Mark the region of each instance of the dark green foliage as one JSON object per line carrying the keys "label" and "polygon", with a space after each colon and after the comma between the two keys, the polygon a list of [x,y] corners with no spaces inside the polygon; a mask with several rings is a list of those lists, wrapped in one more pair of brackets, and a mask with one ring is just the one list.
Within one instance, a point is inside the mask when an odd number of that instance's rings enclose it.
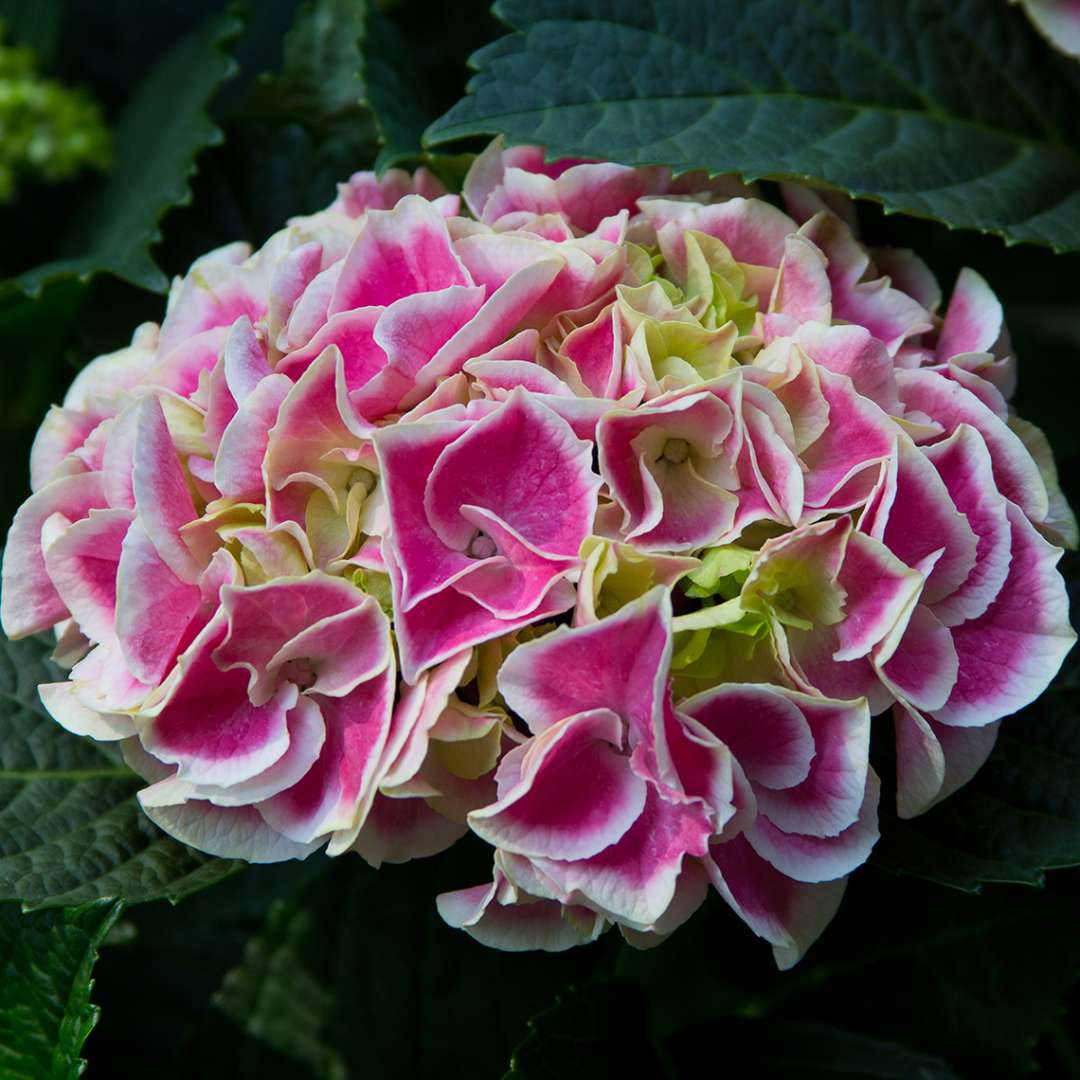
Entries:
{"label": "dark green foliage", "polygon": [[113,168],[99,189],[91,193],[63,241],[60,258],[25,272],[16,279],[19,287],[35,297],[46,283],[65,277],[87,278],[107,272],[141,287],[162,293],[168,282],[151,257],[150,248],[160,239],[159,222],[167,209],[187,201],[195,157],[202,149],[220,140],[222,134],[206,114],[206,105],[218,86],[235,68],[223,49],[239,33],[240,23],[233,17],[222,17],[180,42],[137,88],[116,122]]}
{"label": "dark green foliage", "polygon": [[[235,1080],[459,1077],[575,1080],[589,1075],[927,1078],[1077,1075],[1080,941],[1075,929],[1080,855],[1080,693],[1075,662],[1042,700],[1006,724],[992,760],[971,785],[914,823],[892,819],[886,792],[877,862],[854,876],[839,917],[794,972],[776,973],[768,951],[715,897],[662,948],[641,954],[610,933],[597,944],[557,956],[496,954],[442,924],[433,906],[436,893],[480,882],[491,872],[488,849],[466,841],[442,857],[374,872],[354,857],[245,869],[189,851],[154,829],[133,800],[139,785],[115,749],[68,735],[43,712],[33,687],[60,677],[43,639],[3,644],[0,664],[0,1078],[75,1078],[87,1052],[94,1076]],[[1052,437],[1067,494],[1080,495],[1080,436],[1071,376],[1080,340],[1076,303],[1080,256],[1047,249],[1080,250],[1080,67],[1050,54],[1016,9],[995,0],[872,3],[838,0],[503,0],[498,14],[518,32],[504,39],[484,0],[182,0],[40,0],[32,5],[0,1],[8,37],[36,48],[43,73],[86,88],[105,104],[115,139],[115,168],[103,181],[24,189],[16,206],[0,208],[0,337],[4,342],[2,524],[25,496],[28,446],[42,415],[88,358],[125,345],[139,321],[161,318],[165,283],[204,250],[240,238],[259,244],[290,215],[319,210],[354,169],[428,164],[453,185],[469,160],[432,152],[453,138],[472,151],[493,131],[581,155],[771,176],[812,176],[880,201],[861,205],[866,241],[914,247],[949,284],[962,264],[982,271],[1003,300],[1023,370],[1017,408]],[[473,92],[461,102],[468,55],[480,46]],[[997,234],[957,233],[897,210]],[[1043,244],[1007,251],[997,236]],[[891,730],[883,717],[875,739],[887,750]]]}
{"label": "dark green foliage", "polygon": [[142,783],[123,763],[113,747],[68,735],[45,711],[35,690],[38,683],[60,680],[65,675],[48,660],[49,645],[37,638],[18,642],[4,641],[0,661],[0,840],[0,900],[15,900],[32,907],[75,905],[103,897],[117,897],[133,902],[162,898],[177,899],[232,872],[238,864],[201,855],[171,840],[149,823],[136,804],[133,794]]}
{"label": "dark green foliage", "polygon": [[90,1003],[91,973],[101,945],[124,905],[119,901],[99,901],[80,907],[21,915],[16,904],[0,904],[0,1075],[12,1078],[30,1077],[52,1080],[72,1080],[81,1075],[87,1063],[79,1057],[83,1043],[99,1019],[99,1009]]}
{"label": "dark green foliage", "polygon": [[469,135],[504,133],[511,141],[543,143],[552,154],[738,173],[746,177],[815,178],[900,211],[1064,250],[1080,250],[1080,154],[1076,149],[1080,111],[1080,67],[1049,51],[1018,10],[1005,12],[998,0],[906,0],[902,3],[867,3],[851,0],[499,0],[495,12],[516,33],[478,51],[469,95],[427,131],[432,146]]}

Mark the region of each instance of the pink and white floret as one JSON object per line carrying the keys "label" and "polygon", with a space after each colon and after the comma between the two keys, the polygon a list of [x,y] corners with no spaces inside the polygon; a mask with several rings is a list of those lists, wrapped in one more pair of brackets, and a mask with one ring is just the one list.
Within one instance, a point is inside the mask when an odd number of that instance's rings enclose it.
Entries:
{"label": "pink and white floret", "polygon": [[545,162],[542,151],[494,142],[473,164],[460,199],[428,173],[355,174],[326,211],[292,221],[255,252],[238,243],[205,255],[172,287],[163,324],[139,326],[129,347],[89,363],[42,425],[31,456],[32,491],[12,524],[3,561],[2,626],[12,638],[53,630],[67,679],[39,687],[46,709],[71,733],[118,744],[145,784],[143,810],[171,836],[212,855],[262,862],[354,851],[374,865],[436,854],[468,834],[491,847],[492,879],[437,898],[443,919],[496,948],[562,950],[616,927],[636,947],[662,941],[715,890],[788,967],[817,939],[878,836],[879,779],[870,762],[870,725],[895,725],[897,812],[916,816],[967,782],[991,752],[1000,722],[1043,692],[1074,642],[1058,557],[1078,540],[1045,437],[1008,404],[1017,378],[1000,304],[978,273],[963,271],[944,310],[933,274],[911,251],[865,249],[849,203],[789,184],[781,208],[734,180],[583,161]]}

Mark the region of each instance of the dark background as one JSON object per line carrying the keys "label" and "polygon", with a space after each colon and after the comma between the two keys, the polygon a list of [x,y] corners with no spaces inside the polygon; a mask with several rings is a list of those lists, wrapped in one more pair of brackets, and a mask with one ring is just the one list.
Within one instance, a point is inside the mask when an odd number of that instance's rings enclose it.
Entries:
{"label": "dark background", "polygon": [[[635,954],[613,932],[595,945],[560,956],[507,956],[482,949],[438,920],[435,892],[483,881],[488,871],[483,847],[465,842],[444,857],[375,873],[353,858],[248,870],[171,908],[163,902],[127,910],[98,962],[94,995],[103,1017],[85,1047],[90,1077],[497,1077],[517,1046],[519,1075],[934,1076],[939,1054],[960,1076],[1080,1075],[1077,918],[1080,878],[1075,871],[1052,871],[1044,888],[997,884],[976,895],[869,866],[855,875],[836,922],[793,973],[776,974],[769,952],[715,897],[662,949]],[[291,215],[315,210],[334,198],[334,182],[371,163],[377,148],[370,120],[359,107],[329,126],[268,96],[258,76],[280,70],[282,38],[300,6],[292,0],[258,0],[247,7],[246,29],[234,49],[240,70],[212,102],[226,141],[200,155],[190,204],[167,213],[155,257],[166,274],[181,273],[196,254],[237,238],[259,243]],[[1080,337],[1080,256],[1063,256],[903,217],[886,218],[873,204],[861,204],[865,240],[914,248],[930,262],[946,289],[962,264],[981,271],[1002,298],[1021,365],[1018,411],[1044,428],[1056,450],[1066,493],[1080,502],[1080,422],[1076,409]],[[136,323],[162,317],[163,297],[112,278],[52,283],[35,299],[1,288],[0,513],[4,527],[28,491],[27,454],[39,420],[89,358],[126,344]],[[169,46],[226,5],[202,0],[67,0],[36,18],[27,4],[3,4],[12,37],[38,45],[44,73],[90,89],[112,118]],[[500,33],[482,1],[399,0],[385,10],[408,40],[435,117],[462,96],[468,53]],[[0,208],[0,279],[53,259],[96,178],[85,175],[59,186],[24,185],[16,201]]]}

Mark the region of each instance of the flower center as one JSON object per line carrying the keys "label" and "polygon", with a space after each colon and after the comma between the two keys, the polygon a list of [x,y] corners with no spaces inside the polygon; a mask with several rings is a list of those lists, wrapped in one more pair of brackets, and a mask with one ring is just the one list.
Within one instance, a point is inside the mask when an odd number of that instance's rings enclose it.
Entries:
{"label": "flower center", "polygon": [[484,559],[493,557],[497,552],[495,541],[487,534],[481,530],[477,530],[470,539],[466,552],[469,557],[475,559]]}
{"label": "flower center", "polygon": [[363,467],[356,467],[349,475],[345,483],[345,487],[346,491],[350,491],[357,486],[361,486],[370,494],[374,489],[377,482],[377,478],[375,474],[369,470]]}
{"label": "flower center", "polygon": [[307,691],[317,682],[318,674],[312,658],[298,657],[285,661],[280,670],[280,676],[287,681],[292,682],[302,692]]}
{"label": "flower center", "polygon": [[690,449],[688,442],[684,439],[678,438],[667,439],[662,454],[662,458],[673,464],[678,464],[682,463],[687,459]]}

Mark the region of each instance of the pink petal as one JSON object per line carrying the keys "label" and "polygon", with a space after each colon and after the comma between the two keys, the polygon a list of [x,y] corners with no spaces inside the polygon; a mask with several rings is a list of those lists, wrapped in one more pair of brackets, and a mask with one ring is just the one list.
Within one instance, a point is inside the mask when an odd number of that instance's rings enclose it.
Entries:
{"label": "pink petal", "polygon": [[307,242],[293,249],[278,261],[271,276],[269,302],[267,316],[267,338],[274,344],[287,323],[295,304],[322,268],[324,253],[323,243]]}
{"label": "pink petal", "polygon": [[305,692],[333,697],[343,697],[390,664],[392,660],[388,620],[373,597],[367,596],[353,608],[315,621],[282,646],[268,663],[268,672],[279,678],[303,679]]}
{"label": "pink petal", "polygon": [[968,390],[936,372],[924,370],[897,371],[898,385],[903,402],[909,411],[918,410],[944,426],[946,434],[950,434],[961,424],[969,424],[982,435],[991,457],[996,485],[1003,495],[1020,506],[1032,521],[1043,521],[1048,511],[1049,503],[1046,489],[1037,466],[1018,436]]}
{"label": "pink petal", "polygon": [[932,324],[929,314],[916,300],[890,285],[887,278],[868,281],[863,279],[869,268],[869,259],[848,225],[831,212],[817,214],[800,229],[800,233],[814,241],[826,256],[832,293],[834,319],[864,326],[894,355],[907,338],[930,329]]}
{"label": "pink petal", "polygon": [[934,614],[948,626],[982,615],[1001,589],[1009,572],[1012,531],[1008,521],[1005,499],[997,492],[994,482],[990,454],[983,439],[974,428],[962,423],[950,437],[924,448],[923,452],[939,473],[956,508],[963,514],[977,537],[977,546],[974,567],[960,585],[934,605]]}
{"label": "pink petal", "polygon": [[214,482],[223,497],[237,502],[262,500],[265,485],[263,463],[269,440],[269,432],[276,422],[283,402],[293,387],[291,380],[282,374],[273,374],[262,380],[241,403],[237,412],[224,430],[215,459]]}
{"label": "pink petal", "polygon": [[796,233],[785,238],[785,250],[770,300],[769,311],[791,315],[801,322],[815,322],[829,325],[832,320],[831,289],[824,256],[812,242]]}
{"label": "pink petal", "polygon": [[1063,578],[1055,568],[1062,551],[1048,544],[1013,503],[1005,506],[1012,531],[1012,558],[1009,575],[995,599],[982,615],[952,628],[952,637],[959,659],[959,674],[952,694],[943,708],[935,710],[934,718],[944,724],[966,727],[981,726],[1002,718],[1030,703],[1048,686],[1076,639],[1068,618],[1068,599]]}
{"label": "pink petal", "polygon": [[558,258],[546,257],[518,269],[488,297],[476,316],[462,326],[415,375],[413,388],[405,395],[404,406],[411,407],[432,391],[439,381],[459,372],[470,358],[479,357],[500,346],[517,330],[541,298],[546,298],[553,281],[559,273],[562,263]]}
{"label": "pink petal", "polygon": [[507,790],[500,790],[499,801],[469,815],[469,827],[491,845],[515,853],[566,860],[589,858],[618,841],[636,821],[645,806],[646,782],[631,771],[628,758],[622,754],[622,720],[608,709],[598,709],[558,722],[527,745],[517,782]]}
{"label": "pink petal", "polygon": [[668,591],[659,586],[602,621],[578,628],[561,627],[537,640],[519,646],[503,663],[497,683],[509,707],[524,719],[534,735],[565,718],[592,709],[614,709],[631,727],[631,745],[658,725],[671,654],[671,603]]}
{"label": "pink petal", "polygon": [[603,220],[626,210],[635,212],[637,199],[647,194],[648,186],[643,170],[606,162],[574,165],[560,175],[555,182],[560,209],[567,215],[574,226],[585,232],[591,232],[599,226]]}
{"label": "pink petal", "polygon": [[779,687],[749,684],[728,684],[704,691],[680,703],[679,709],[698,721],[727,745],[750,780],[771,788],[790,788],[807,780],[815,753],[814,738],[808,723],[797,703],[805,697]]}
{"label": "pink petal", "polygon": [[246,675],[242,670],[222,671],[214,662],[211,654],[225,632],[224,619],[214,619],[180,659],[175,684],[163,704],[156,707],[141,734],[144,747],[163,762],[178,764],[177,778],[194,783],[224,786],[251,778],[275,763],[288,749],[287,714],[297,700],[296,686],[286,683],[263,705],[253,705],[246,694]]}
{"label": "pink petal", "polygon": [[204,372],[212,370],[222,356],[229,333],[229,324],[224,324],[182,340],[167,352],[160,348],[158,354],[160,358],[141,380],[142,385],[161,391],[171,391],[187,399],[196,392]]}
{"label": "pink petal", "polygon": [[466,505],[461,508],[461,514],[494,543],[499,554],[492,559],[476,560],[474,569],[458,578],[453,585],[455,590],[473,599],[500,618],[513,618],[536,608],[559,579],[580,566],[578,558],[547,555],[539,551],[492,513],[480,507]]}
{"label": "pink petal", "polygon": [[135,678],[149,685],[156,685],[167,673],[188,633],[191,622],[201,603],[200,588],[179,579],[163,561],[140,523],[136,519],[125,536],[115,579],[117,605],[115,629],[120,648]]}
{"label": "pink petal", "polygon": [[489,396],[496,397],[496,391],[508,392],[519,386],[535,394],[566,396],[573,394],[571,388],[556,376],[532,361],[512,360],[474,360],[467,361],[464,371],[475,379]]}
{"label": "pink petal", "polygon": [[643,751],[650,749],[647,743],[641,743],[635,750],[635,766],[656,781],[695,798],[703,799],[713,815],[713,828],[717,833],[728,824],[736,812],[734,766],[729,748],[706,727],[690,716],[676,711],[670,699],[665,697],[663,724],[657,734],[655,751],[657,769],[642,769]]}
{"label": "pink petal", "polygon": [[484,289],[478,286],[452,286],[432,295],[420,294],[401,298],[385,310],[375,331],[375,338],[394,366],[412,380],[463,327],[467,325],[482,308],[485,297]]}
{"label": "pink petal", "polygon": [[616,398],[621,390],[623,346],[621,321],[617,308],[612,305],[604,308],[592,322],[571,331],[564,340],[559,351],[559,356],[579,379],[582,387],[595,396],[605,398]]}
{"label": "pink petal", "polygon": [[52,481],[22,504],[12,522],[3,556],[2,585],[0,592],[0,611],[4,633],[11,638],[23,637],[48,628],[68,616],[69,612],[49,577],[42,545],[42,530],[47,520],[57,513],[70,521],[86,518],[91,508],[105,508],[106,500],[100,473],[79,473]]}
{"label": "pink petal", "polygon": [[965,582],[975,567],[978,540],[968,520],[951,498],[947,486],[926,455],[905,439],[899,439],[896,447],[897,463],[890,506],[887,497],[869,523],[860,523],[860,527],[883,543],[891,552],[909,566],[918,568],[940,551],[928,573],[923,592],[923,601],[932,605],[950,595]]}
{"label": "pink petal", "polygon": [[[270,797],[298,782],[310,769],[318,758],[325,741],[325,725],[318,706],[309,698],[301,695],[287,716],[289,740],[287,751],[266,770],[247,780],[220,787],[198,785],[194,787],[193,798],[205,798],[217,806],[237,806],[253,804]],[[151,788],[141,793],[141,801],[145,808],[153,799]]]}
{"label": "pink petal", "polygon": [[812,631],[806,632],[791,628],[783,628],[787,649],[787,655],[778,647],[783,669],[796,687],[806,692],[815,693],[837,700],[852,700],[862,697],[868,698],[871,714],[877,714],[893,703],[893,695],[883,684],[868,659],[864,657],[848,661],[837,661],[834,656],[840,644],[835,627],[815,627]]}
{"label": "pink petal", "polygon": [[538,950],[549,952],[560,952],[595,939],[605,926],[601,917],[581,907],[566,907],[553,900],[531,900],[519,903],[503,903],[495,900],[498,883],[438,895],[437,902],[439,914],[448,925],[463,929],[482,944],[510,952]]}
{"label": "pink petal", "polygon": [[390,798],[381,794],[376,794],[371,809],[350,850],[357,852],[371,867],[379,868],[383,863],[398,864],[441,853],[468,832],[467,826],[453,821],[431,809],[422,798]]}
{"label": "pink petal", "polygon": [[998,341],[1003,329],[1003,314],[1001,305],[982,276],[970,268],[964,268],[959,274],[937,340],[936,353],[939,360],[948,360],[959,354],[990,352]]}
{"label": "pink petal", "polygon": [[331,853],[343,850],[353,842],[374,797],[376,772],[389,728],[395,679],[392,665],[342,698],[313,695],[326,724],[326,740],[318,760],[297,784],[259,805],[260,812],[268,823],[287,836],[300,842],[308,842],[328,832],[340,831],[343,835]]}
{"label": "pink petal", "polygon": [[713,845],[705,865],[718,891],[750,928],[772,945],[777,965],[781,970],[790,969],[817,939],[836,913],[843,895],[846,879],[811,885],[795,881],[780,872],[753,851],[744,836],[740,835],[725,843]]}
{"label": "pink petal", "polygon": [[340,350],[344,363],[345,381],[350,389],[357,389],[365,385],[387,366],[387,358],[383,349],[375,339],[375,327],[386,309],[369,307],[336,313],[317,331],[306,345],[285,355],[277,366],[277,371],[296,381],[319,358],[325,349],[334,344]]}
{"label": "pink petal", "polygon": [[400,699],[394,710],[387,740],[385,758],[386,768],[380,782],[384,787],[391,787],[402,784],[413,778],[423,763],[428,751],[430,732],[444,714],[453,691],[457,688],[473,654],[471,649],[466,649],[422,675],[417,684],[403,689]]}
{"label": "pink petal", "polygon": [[287,352],[303,347],[326,322],[329,316],[329,306],[346,260],[341,258],[317,274],[305,289],[294,305],[284,330],[279,333],[275,343],[280,351]]}
{"label": "pink petal", "polygon": [[195,582],[201,569],[180,536],[180,528],[197,517],[191,495],[159,401],[154,395],[140,399],[132,476],[137,516],[163,560],[182,581]]}
{"label": "pink petal", "polygon": [[876,661],[884,680],[894,694],[917,708],[929,711],[942,707],[949,698],[957,679],[959,662],[951,633],[924,604],[917,604],[895,649],[886,649],[887,659]]}
{"label": "pink petal", "polygon": [[813,360],[835,374],[849,376],[856,392],[869,399],[890,414],[901,412],[901,406],[897,393],[892,359],[883,345],[863,327],[855,325],[828,326],[817,323],[806,323],[798,328],[794,340]]}
{"label": "pink petal", "polygon": [[[275,425],[270,429],[264,465],[269,498],[268,524],[275,525],[287,518],[282,509],[288,506],[288,498],[277,493],[285,492],[293,482],[303,486],[303,503],[311,493],[307,485],[316,485],[333,502],[336,496],[317,472],[321,463],[338,450],[355,450],[362,432],[355,423],[347,402],[343,413],[343,360],[337,348],[330,345],[304,373],[282,401]],[[298,522],[304,525],[302,512]],[[356,460],[355,452],[350,460]]]}
{"label": "pink petal", "polygon": [[161,329],[160,352],[163,356],[177,344],[209,328],[228,327],[242,314],[248,315],[253,322],[259,319],[266,307],[257,293],[258,274],[242,265],[251,253],[247,244],[236,243],[220,248],[199,259],[193,264],[186,277],[171,290],[167,313]]}
{"label": "pink petal", "polygon": [[881,785],[872,770],[866,775],[865,794],[857,820],[838,834],[826,836],[796,834],[785,831],[775,825],[768,814],[760,815],[747,833],[747,840],[757,853],[784,874],[796,880],[812,884],[842,878],[865,862],[878,838],[877,810]]}
{"label": "pink petal", "polygon": [[899,560],[881,543],[859,532],[853,532],[849,535],[843,563],[837,581],[847,594],[843,621],[836,627],[839,646],[833,656],[837,661],[854,660],[867,655],[873,647],[902,626],[919,596],[923,586],[923,576]]}
{"label": "pink petal", "polygon": [[369,306],[385,306],[414,293],[436,291],[451,286],[472,284],[467,271],[454,253],[443,217],[425,200],[416,196],[405,196],[392,211],[373,210],[367,213],[363,229],[347,255],[329,307],[329,314]]}
{"label": "pink petal", "polygon": [[253,698],[265,700],[280,677],[290,677],[278,671],[291,660],[307,660],[307,669],[296,677],[314,692],[336,694],[359,679],[369,678],[386,667],[388,660],[388,625],[376,602],[344,579],[313,571],[303,577],[283,579],[256,586],[222,588],[221,603],[229,627],[213,657],[223,670],[244,670]]}
{"label": "pink petal", "polygon": [[831,500],[854,475],[890,457],[896,436],[894,425],[876,405],[856,392],[851,379],[822,368],[819,372],[822,391],[828,403],[830,423],[823,435],[801,455],[809,470],[805,478],[805,502],[810,507],[828,507]]}
{"label": "pink petal", "polygon": [[256,334],[250,319],[242,315],[230,328],[223,354],[223,371],[227,386],[235,402],[240,405],[271,372],[264,346]]}
{"label": "pink petal", "polygon": [[359,218],[369,209],[392,209],[403,197],[414,192],[412,178],[402,169],[389,169],[380,178],[372,171],[359,171],[352,174],[347,182],[338,184],[338,195],[330,209],[342,213],[351,218]]}
{"label": "pink petal", "polygon": [[133,486],[133,469],[135,448],[141,412],[140,404],[137,398],[118,415],[110,428],[102,457],[101,468],[105,493],[108,505],[119,508],[135,509],[135,498]]}
{"label": "pink petal", "polygon": [[52,582],[63,602],[86,636],[99,642],[107,639],[113,634],[117,604],[117,566],[120,559],[121,547],[133,516],[129,510],[92,510],[87,517],[73,523],[45,549],[45,563]]}
{"label": "pink petal", "polygon": [[394,587],[395,630],[400,655],[402,675],[407,682],[414,683],[423,671],[464,649],[510,633],[530,623],[539,622],[571,609],[575,602],[574,588],[564,580],[558,581],[545,595],[538,607],[514,619],[500,619],[470,598],[452,589],[444,589],[407,608],[402,607],[401,573],[394,558],[389,558],[386,565]]}
{"label": "pink petal", "polygon": [[86,412],[52,406],[35,435],[30,457],[31,489],[36,492],[51,480],[61,475],[58,470],[68,457],[84,445],[91,434],[106,417],[106,410],[98,409],[91,412]]}
{"label": "pink petal", "polygon": [[[698,476],[688,455],[698,455],[705,460],[723,459],[725,441],[733,426],[732,409],[714,393],[700,392],[669,399],[657,398],[652,404],[633,410],[615,409],[605,414],[597,426],[597,449],[601,473],[624,512],[623,530],[648,548],[682,549],[700,546],[714,540],[733,528],[737,501],[732,494]],[[665,456],[668,440],[681,440],[684,461],[669,463]],[[727,464],[728,475],[734,480],[732,463]]]}
{"label": "pink petal", "polygon": [[583,308],[604,297],[623,277],[625,266],[625,253],[613,245],[606,245],[604,259],[595,258],[583,248],[584,241],[555,242],[530,238],[523,234],[489,234],[479,233],[457,240],[455,248],[473,278],[493,295],[534,267],[544,269],[548,284],[541,298],[534,295],[527,314],[529,325],[541,327],[561,312]]}
{"label": "pink petal", "polygon": [[673,900],[684,858],[705,855],[712,830],[705,808],[698,803],[669,803],[649,784],[644,810],[619,841],[590,858],[566,862],[548,858],[533,858],[536,868],[551,880],[572,901],[579,897],[600,910],[641,929],[651,928],[661,918]]}
{"label": "pink petal", "polygon": [[389,514],[392,544],[401,579],[401,592],[394,605],[397,618],[422,600],[432,596],[462,574],[472,569],[475,564],[463,553],[469,539],[460,548],[448,547],[432,528],[425,507],[425,481],[432,473],[441,455],[468,428],[464,422],[424,420],[405,425],[401,424],[379,429],[374,440]]}
{"label": "pink petal", "polygon": [[460,506],[468,504],[489,510],[530,544],[550,554],[576,557],[582,540],[590,533],[600,481],[591,471],[591,445],[576,438],[568,425],[522,390],[515,390],[502,407],[472,426],[441,453],[429,477],[423,504],[432,527],[447,546],[464,552],[476,530],[474,524],[461,515]]}
{"label": "pink petal", "polygon": [[805,487],[802,470],[792,451],[794,435],[789,426],[790,422],[777,398],[765,388],[747,381],[744,388],[745,401],[742,412],[747,436],[739,463],[739,475],[745,487],[751,486],[759,490],[775,519],[794,524],[801,518],[804,503]]}
{"label": "pink petal", "polygon": [[928,311],[936,312],[941,302],[941,289],[933,273],[923,259],[908,248],[871,248],[873,263],[879,271],[890,278],[893,285],[912,297]]}
{"label": "pink petal", "polygon": [[[666,259],[677,277],[685,274],[685,245],[681,236],[688,230],[695,230],[717,238],[724,242],[738,262],[770,267],[778,267],[783,258],[787,236],[796,232],[795,222],[785,214],[771,205],[756,199],[733,198],[724,202],[705,206],[684,205],[689,211],[659,230],[659,242]],[[641,207],[648,217],[647,204]]]}
{"label": "pink petal", "polygon": [[799,783],[782,789],[757,783],[754,788],[759,810],[776,828],[810,837],[836,837],[850,828],[864,809],[869,760],[870,714],[866,701],[841,701],[818,698],[776,688],[776,693],[785,695],[798,706],[812,732],[814,752],[806,778]]}

